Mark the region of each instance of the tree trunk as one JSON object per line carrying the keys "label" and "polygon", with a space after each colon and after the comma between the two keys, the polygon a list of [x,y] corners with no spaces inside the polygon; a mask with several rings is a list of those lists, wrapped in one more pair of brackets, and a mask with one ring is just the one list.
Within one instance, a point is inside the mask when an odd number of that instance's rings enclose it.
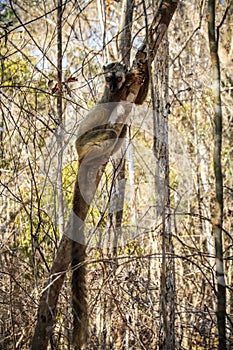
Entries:
{"label": "tree trunk", "polygon": [[57,100],[57,122],[58,126],[56,131],[57,149],[57,181],[56,186],[57,192],[56,190],[57,204],[57,223],[58,229],[61,234],[64,232],[64,213],[63,190],[62,182],[63,160],[63,115],[62,92],[62,10],[62,0],[58,0],[57,19],[57,79],[58,83]]}
{"label": "tree trunk", "polygon": [[169,107],[168,100],[168,57],[169,55],[168,42],[167,37],[162,48],[160,58],[155,63],[155,71],[160,73],[155,75],[155,81],[156,91],[152,93],[154,104],[154,152],[156,160],[156,189],[155,187],[157,201],[156,205],[158,218],[161,218],[162,224],[162,248],[162,258],[160,288],[161,319],[160,324],[159,348],[162,350],[171,350],[175,349],[175,269],[173,253],[174,248],[173,243],[171,227],[170,200],[169,169],[169,153],[168,124]]}
{"label": "tree trunk", "polygon": [[208,0],[208,10],[209,12],[208,27],[210,54],[212,66],[212,91],[214,115],[214,152],[213,157],[215,181],[215,205],[212,214],[212,218],[213,232],[215,241],[216,261],[217,289],[217,310],[218,332],[219,342],[218,349],[222,350],[226,349],[226,289],[224,273],[223,252],[222,234],[223,216],[223,181],[221,160],[222,142],[222,118],[221,95],[220,86],[221,82],[220,69],[220,65],[218,53],[218,38],[219,32],[217,32],[217,37],[216,39],[215,16],[215,6],[216,8],[215,0]]}

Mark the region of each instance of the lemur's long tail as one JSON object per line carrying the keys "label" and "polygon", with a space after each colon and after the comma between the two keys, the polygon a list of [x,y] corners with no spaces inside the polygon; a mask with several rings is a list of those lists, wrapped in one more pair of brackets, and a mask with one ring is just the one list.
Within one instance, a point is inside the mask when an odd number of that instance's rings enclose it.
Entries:
{"label": "lemur's long tail", "polygon": [[84,224],[90,204],[94,196],[105,167],[105,164],[87,164],[79,163],[79,167],[76,179],[73,198],[72,239],[73,239],[72,244],[71,256],[73,273],[72,276],[72,292],[73,314],[73,344],[77,350],[81,350],[86,348],[88,333],[88,311],[87,296],[86,273],[86,250],[84,230]]}

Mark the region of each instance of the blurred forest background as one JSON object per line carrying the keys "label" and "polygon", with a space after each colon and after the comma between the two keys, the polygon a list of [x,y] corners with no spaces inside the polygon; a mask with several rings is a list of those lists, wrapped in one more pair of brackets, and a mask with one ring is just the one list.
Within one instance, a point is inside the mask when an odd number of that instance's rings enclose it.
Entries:
{"label": "blurred forest background", "polygon": [[[114,156],[107,168],[90,209],[87,224],[88,240],[88,299],[90,315],[90,337],[88,349],[158,349],[164,326],[164,279],[169,284],[164,273],[164,251],[169,260],[172,276],[173,299],[171,311],[174,317],[176,349],[218,349],[218,333],[216,311],[217,298],[215,249],[211,219],[215,195],[215,183],[213,167],[214,130],[210,59],[207,22],[207,1],[185,0],[179,4],[168,30],[168,34],[152,66],[153,86],[143,106],[135,108],[131,117],[132,123],[125,144],[126,154],[124,177],[118,176],[121,169],[117,166],[120,155]],[[0,332],[0,349],[28,349],[35,326],[39,299],[70,212],[73,188],[77,170],[77,157],[74,142],[78,124],[102,95],[104,83],[102,73],[102,65],[119,59],[119,41],[124,10],[124,1],[105,0],[64,0],[62,8],[62,74],[63,86],[62,113],[59,113],[57,79],[57,2],[52,0],[33,1],[21,0],[0,1],[0,63],[0,172],[1,214],[0,301],[1,309]],[[218,0],[216,10],[216,24],[219,28],[219,50],[221,69],[221,93],[223,118],[222,141],[222,166],[224,181],[223,251],[226,288],[226,327],[227,349],[233,349],[233,266],[232,218],[233,176],[233,6],[226,0]],[[72,349],[71,340],[72,327],[71,308],[70,270],[69,270],[60,295],[53,336],[50,340],[49,349]],[[153,149],[153,107],[169,121],[169,182],[167,190],[159,185],[156,153]],[[132,29],[132,57],[145,35],[146,29],[159,5],[152,0],[135,1]],[[169,251],[164,247],[162,191],[169,193]],[[119,230],[116,214],[123,214]],[[119,199],[124,204],[118,208]]]}

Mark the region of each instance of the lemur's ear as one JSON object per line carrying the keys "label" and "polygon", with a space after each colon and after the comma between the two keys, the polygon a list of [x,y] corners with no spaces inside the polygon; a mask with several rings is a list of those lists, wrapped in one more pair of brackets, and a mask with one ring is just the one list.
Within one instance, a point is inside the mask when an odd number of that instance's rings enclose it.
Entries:
{"label": "lemur's ear", "polygon": [[106,66],[104,64],[102,68],[105,72],[106,69]]}

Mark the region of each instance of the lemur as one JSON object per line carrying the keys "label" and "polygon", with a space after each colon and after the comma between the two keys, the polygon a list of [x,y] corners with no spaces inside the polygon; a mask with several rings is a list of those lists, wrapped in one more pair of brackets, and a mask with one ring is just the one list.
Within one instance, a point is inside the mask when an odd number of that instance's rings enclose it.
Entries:
{"label": "lemur", "polygon": [[127,128],[126,123],[110,123],[109,120],[113,111],[121,101],[126,101],[129,92],[131,92],[135,85],[135,76],[138,89],[138,81],[140,81],[141,86],[137,93],[136,104],[142,104],[147,96],[149,82],[148,65],[141,65],[146,69],[136,77],[134,71],[127,71],[126,66],[118,62],[114,62],[103,67],[103,71],[105,79],[105,87],[103,95],[98,104],[89,112],[84,120],[80,123],[77,135],[76,146],[79,158],[79,167],[74,188],[73,203],[73,210],[74,214],[72,250],[71,255],[73,272],[72,279],[72,293],[74,322],[73,335],[73,342],[76,349],[85,349],[87,341],[87,330],[88,326],[87,305],[86,268],[85,262],[86,256],[86,249],[83,230],[85,221],[90,203],[94,195],[100,177],[97,175],[99,167],[107,163],[109,156],[113,154],[120,148],[126,134]]}
{"label": "lemur", "polygon": [[[127,90],[124,85],[130,86],[133,76],[132,72],[128,72],[126,66],[118,62],[114,62],[102,67],[105,79],[105,87],[103,95],[98,104],[89,112],[84,120],[80,123],[77,135],[76,144],[76,149],[78,153],[80,162],[85,158],[87,163],[104,155],[103,152],[108,151],[106,158],[110,155],[115,153],[121,146],[127,130],[127,126],[120,124],[109,125],[109,116],[115,107],[117,102],[124,101],[126,100]],[[144,79],[134,104],[142,104],[147,96],[149,84],[149,80],[148,67],[144,73]],[[120,135],[116,132],[120,129],[121,130]]]}

